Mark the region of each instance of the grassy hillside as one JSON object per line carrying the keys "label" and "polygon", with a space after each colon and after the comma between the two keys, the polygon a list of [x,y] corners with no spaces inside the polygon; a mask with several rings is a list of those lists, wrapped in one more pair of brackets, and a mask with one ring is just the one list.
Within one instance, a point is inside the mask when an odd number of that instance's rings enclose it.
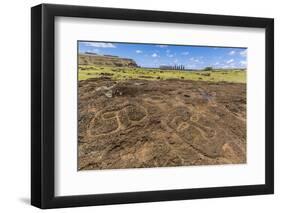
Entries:
{"label": "grassy hillside", "polygon": [[207,81],[213,81],[215,82],[222,81],[238,83],[246,83],[246,72],[239,70],[224,70],[202,71],[179,71],[171,70],[149,69],[145,68],[115,67],[94,66],[84,65],[79,65],[79,80],[84,80],[90,78],[94,78],[105,77],[110,78],[114,80],[142,79],[149,80],[158,80],[175,79]]}
{"label": "grassy hillside", "polygon": [[124,58],[120,58],[116,56],[107,56],[99,55],[83,54],[79,54],[78,60],[80,65],[90,65],[101,66],[120,67],[137,67],[137,66],[136,62],[132,59]]}

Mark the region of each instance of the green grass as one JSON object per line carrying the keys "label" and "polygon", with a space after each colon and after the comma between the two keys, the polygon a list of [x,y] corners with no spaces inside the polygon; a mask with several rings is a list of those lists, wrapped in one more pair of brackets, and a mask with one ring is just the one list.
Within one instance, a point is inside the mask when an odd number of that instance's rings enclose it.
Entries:
{"label": "green grass", "polygon": [[103,76],[107,76],[114,80],[144,79],[145,80],[155,80],[178,79],[190,80],[201,81],[210,81],[217,82],[221,81],[239,83],[246,83],[246,72],[241,70],[224,70],[202,71],[185,71],[165,70],[155,69],[139,68],[117,67],[102,67],[87,65],[79,65],[79,80],[84,80],[90,78],[98,78]]}

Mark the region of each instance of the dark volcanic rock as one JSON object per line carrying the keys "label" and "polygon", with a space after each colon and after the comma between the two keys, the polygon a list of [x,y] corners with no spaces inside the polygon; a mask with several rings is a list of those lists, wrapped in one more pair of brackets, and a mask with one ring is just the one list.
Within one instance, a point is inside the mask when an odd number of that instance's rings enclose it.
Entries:
{"label": "dark volcanic rock", "polygon": [[200,82],[184,80],[163,80],[159,81],[139,80],[132,80],[116,82],[105,79],[89,79],[79,82],[79,135],[78,139],[79,153],[79,170],[155,167],[199,165],[230,164],[246,163],[246,84]]}

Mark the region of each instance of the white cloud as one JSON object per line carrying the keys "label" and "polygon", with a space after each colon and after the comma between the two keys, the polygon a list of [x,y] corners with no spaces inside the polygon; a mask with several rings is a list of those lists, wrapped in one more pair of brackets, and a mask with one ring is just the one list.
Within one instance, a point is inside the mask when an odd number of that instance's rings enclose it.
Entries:
{"label": "white cloud", "polygon": [[99,53],[101,51],[98,49],[93,49],[93,52]]}
{"label": "white cloud", "polygon": [[173,58],[175,56],[172,54],[167,54],[167,57]]}
{"label": "white cloud", "polygon": [[196,68],[196,65],[194,64],[189,64],[185,66],[188,68]]}
{"label": "white cloud", "polygon": [[233,60],[235,59],[231,59],[225,62],[228,64],[229,64],[235,61]]}
{"label": "white cloud", "polygon": [[230,65],[226,65],[222,66],[222,68],[227,69],[236,67],[232,64]]}
{"label": "white cloud", "polygon": [[240,52],[240,54],[241,56],[246,57],[247,53],[247,50],[246,49]]}
{"label": "white cloud", "polygon": [[136,53],[139,54],[144,53],[140,50],[136,50]]}
{"label": "white cloud", "polygon": [[243,60],[241,60],[240,63],[242,65],[247,65],[247,61]]}
{"label": "white cloud", "polygon": [[191,61],[197,63],[202,63],[199,59],[192,57],[188,59]]}
{"label": "white cloud", "polygon": [[156,54],[158,53],[153,53],[151,56],[155,58],[158,57],[160,56]]}
{"label": "white cloud", "polygon": [[116,47],[115,45],[111,43],[99,42],[80,42],[86,46],[96,47],[103,48],[116,48]]}
{"label": "white cloud", "polygon": [[189,55],[189,52],[187,51],[183,52],[182,51],[182,55]]}
{"label": "white cloud", "polygon": [[178,59],[176,59],[175,58],[174,63],[178,63]]}
{"label": "white cloud", "polygon": [[230,55],[234,55],[236,52],[233,50],[228,53]]}
{"label": "white cloud", "polygon": [[157,47],[164,48],[169,47],[166,45],[156,45]]}
{"label": "white cloud", "polygon": [[93,49],[86,49],[85,52],[98,53],[100,53],[100,50],[95,48]]}

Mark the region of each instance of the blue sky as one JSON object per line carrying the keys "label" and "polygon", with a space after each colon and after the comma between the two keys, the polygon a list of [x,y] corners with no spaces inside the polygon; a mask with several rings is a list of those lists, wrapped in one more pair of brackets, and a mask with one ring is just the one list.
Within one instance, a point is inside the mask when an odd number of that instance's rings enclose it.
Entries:
{"label": "blue sky", "polygon": [[201,69],[210,66],[214,68],[247,68],[247,48],[211,47],[203,46],[169,45],[146,44],[130,43],[94,42],[79,41],[78,43],[79,53],[90,52],[96,53],[102,55],[107,54],[134,59],[139,66],[146,67],[158,67],[161,65],[184,65],[188,69]]}

